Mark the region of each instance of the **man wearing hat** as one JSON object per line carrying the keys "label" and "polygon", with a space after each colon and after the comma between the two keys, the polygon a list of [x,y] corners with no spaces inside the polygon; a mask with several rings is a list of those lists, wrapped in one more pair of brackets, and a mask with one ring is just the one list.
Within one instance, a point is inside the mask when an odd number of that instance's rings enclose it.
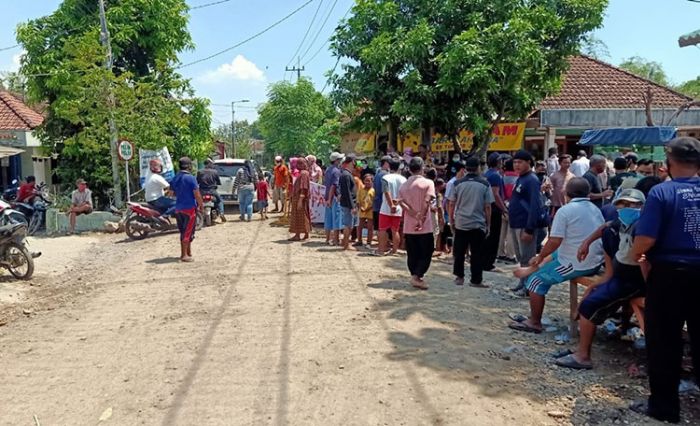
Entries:
{"label": "man wearing hat", "polygon": [[645,259],[651,265],[647,283],[646,314],[646,338],[649,368],[650,396],[647,403],[634,403],[632,409],[661,421],[680,422],[680,408],[678,391],[683,350],[682,329],[687,322],[693,353],[693,363],[695,374],[700,374],[700,310],[697,305],[700,298],[700,174],[700,140],[688,137],[680,137],[669,142],[666,148],[668,172],[673,180],[656,185],[650,191],[638,222],[632,252],[635,259]]}
{"label": "man wearing hat", "polygon": [[339,183],[341,175],[340,164],[345,157],[342,153],[334,152],[329,156],[330,163],[324,175],[324,183],[326,188],[325,197],[326,204],[324,226],[326,233],[326,244],[339,245],[339,234],[342,227],[342,213],[339,201]]}
{"label": "man wearing hat", "polygon": [[613,202],[614,207],[618,210],[618,218],[603,225],[583,242],[577,253],[577,259],[582,262],[587,258],[589,248],[593,242],[602,239],[606,263],[605,275],[597,282],[587,288],[578,310],[580,317],[579,325],[580,335],[578,350],[573,354],[559,358],[555,364],[574,369],[589,369],[593,367],[591,360],[591,349],[596,327],[617,311],[619,307],[638,297],[643,297],[645,293],[645,281],[639,264],[631,252],[635,228],[646,196],[638,189],[627,189],[620,192]]}
{"label": "man wearing hat", "polygon": [[87,186],[85,179],[79,178],[76,182],[77,189],[72,192],[71,201],[71,207],[68,212],[70,225],[69,234],[74,233],[77,219],[77,216],[84,214],[90,214],[93,210],[93,203],[91,190]]}
{"label": "man wearing hat", "polygon": [[[285,202],[285,193],[289,177],[289,171],[281,156],[275,156],[275,165],[273,169],[274,180],[273,181],[274,185],[273,192],[273,199],[274,209],[271,213],[275,213],[284,210]],[[277,204],[281,201],[282,208],[280,209]]]}
{"label": "man wearing hat", "polygon": [[506,211],[505,200],[505,191],[504,182],[500,172],[502,166],[502,162],[500,154],[495,152],[490,154],[487,160],[487,164],[489,168],[484,175],[489,184],[492,191],[494,200],[491,205],[490,231],[485,243],[484,270],[492,272],[495,268],[495,264],[498,254],[501,230],[503,220],[503,216]]}
{"label": "man wearing hat", "polygon": [[191,249],[191,244],[195,234],[197,210],[202,211],[203,207],[203,201],[199,190],[199,186],[195,177],[191,174],[192,168],[192,160],[187,157],[182,157],[179,161],[179,172],[171,182],[171,190],[175,193],[176,197],[175,214],[179,231],[180,231],[181,253],[180,260],[183,262],[192,262],[193,260]]}

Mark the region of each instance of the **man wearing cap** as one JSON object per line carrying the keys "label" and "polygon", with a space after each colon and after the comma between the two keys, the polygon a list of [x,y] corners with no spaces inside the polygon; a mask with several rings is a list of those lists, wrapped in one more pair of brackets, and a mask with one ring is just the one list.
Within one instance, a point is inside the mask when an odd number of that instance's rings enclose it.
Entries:
{"label": "man wearing cap", "polygon": [[208,194],[213,197],[219,211],[219,215],[222,222],[227,222],[224,213],[224,202],[218,192],[218,187],[222,184],[214,162],[210,159],[206,159],[204,163],[205,167],[197,172],[197,180],[202,194]]}
{"label": "man wearing cap", "polygon": [[577,177],[582,177],[588,170],[590,166],[589,160],[585,151],[582,150],[578,152],[577,159],[572,162],[571,169],[572,173]]}
{"label": "man wearing cap", "polygon": [[199,190],[199,186],[195,177],[191,175],[192,165],[192,160],[187,157],[182,157],[179,161],[179,172],[171,182],[171,190],[175,193],[176,198],[175,212],[178,228],[180,232],[181,250],[180,260],[183,262],[192,262],[191,242],[193,241],[195,233],[197,210],[202,211],[203,207],[203,201]]}
{"label": "man wearing cap", "polygon": [[495,264],[498,254],[501,230],[504,215],[506,211],[504,182],[501,173],[502,160],[499,153],[491,153],[486,161],[489,168],[484,175],[489,184],[493,194],[493,201],[491,205],[490,230],[485,242],[483,267],[485,271],[491,271],[495,270]]}
{"label": "man wearing cap", "polygon": [[[545,208],[541,194],[541,185],[536,175],[532,172],[533,158],[529,152],[522,150],[516,153],[513,158],[514,169],[519,175],[514,187],[508,210],[510,231],[516,257],[522,267],[527,267],[530,261],[536,254],[537,243],[535,234],[548,225],[548,213]],[[520,291],[521,295],[525,296],[524,288],[525,280],[521,279],[519,285],[511,290]]]}
{"label": "man wearing cap", "polygon": [[70,226],[69,233],[73,234],[75,231],[77,216],[84,214],[90,214],[93,210],[93,203],[91,190],[87,188],[86,181],[79,177],[76,182],[77,189],[72,192],[71,201],[71,207],[68,212]]}
{"label": "man wearing cap", "polygon": [[591,359],[591,348],[597,325],[601,324],[622,306],[635,298],[645,296],[645,281],[639,264],[631,252],[635,227],[645,200],[644,194],[636,189],[627,189],[620,192],[613,202],[614,207],[618,210],[618,218],[603,225],[584,241],[578,251],[577,256],[578,261],[584,261],[588,255],[591,244],[601,239],[605,254],[605,275],[598,281],[587,288],[578,310],[580,317],[579,323],[580,335],[578,349],[575,353],[557,359],[556,364],[565,367],[575,369],[589,369],[593,367]]}
{"label": "man wearing cap", "polygon": [[638,222],[632,252],[635,259],[645,259],[650,265],[647,287],[645,329],[649,368],[650,396],[647,403],[635,403],[631,409],[650,416],[658,420],[676,423],[680,421],[680,408],[678,392],[683,350],[682,330],[687,321],[693,353],[693,364],[696,375],[700,372],[700,312],[697,305],[700,298],[700,202],[700,140],[688,137],[681,137],[670,141],[666,148],[668,173],[673,179],[655,186],[650,191]]}
{"label": "man wearing cap", "polygon": [[326,204],[324,226],[326,234],[326,243],[332,245],[339,245],[339,234],[342,227],[342,214],[340,205],[338,201],[339,193],[339,184],[341,173],[339,165],[344,158],[343,154],[334,151],[330,156],[330,163],[324,175],[324,183],[326,188],[325,197]]}
{"label": "man wearing cap", "polygon": [[460,286],[464,284],[464,266],[466,253],[470,251],[470,285],[474,287],[487,287],[483,282],[483,275],[485,255],[484,248],[485,238],[489,233],[491,218],[491,205],[494,201],[494,195],[489,182],[478,174],[480,163],[478,158],[474,156],[466,159],[466,176],[456,181],[452,192],[449,198],[449,212],[450,222],[453,226],[454,234],[453,251],[454,259],[453,272],[455,276],[455,284]]}
{"label": "man wearing cap", "polygon": [[[285,206],[285,193],[289,178],[289,171],[286,165],[285,165],[281,156],[275,156],[275,165],[273,169],[274,178],[273,199],[274,208],[272,213],[276,213],[284,210]],[[277,207],[279,202],[281,202],[282,208]]]}
{"label": "man wearing cap", "polygon": [[537,333],[542,331],[542,316],[545,304],[545,297],[552,286],[578,277],[593,275],[597,272],[603,261],[603,246],[598,240],[591,245],[590,253],[582,262],[577,259],[578,249],[587,238],[604,223],[601,211],[589,201],[590,186],[584,178],[573,178],[568,184],[566,190],[569,202],[558,211],[553,220],[549,239],[540,253],[529,262],[530,267],[514,271],[515,276],[524,280],[530,301],[530,316],[526,321],[510,323],[509,327],[519,331]]}

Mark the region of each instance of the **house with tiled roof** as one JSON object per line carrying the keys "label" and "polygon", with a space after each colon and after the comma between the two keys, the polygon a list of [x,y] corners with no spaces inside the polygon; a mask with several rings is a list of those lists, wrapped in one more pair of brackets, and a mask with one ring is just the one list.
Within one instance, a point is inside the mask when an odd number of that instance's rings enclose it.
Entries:
{"label": "house with tiled roof", "polygon": [[[690,97],[599,60],[583,55],[570,58],[570,67],[563,77],[560,91],[544,100],[528,119],[530,129],[526,132],[525,149],[536,149],[544,152],[556,143],[562,152],[572,153],[581,135],[585,130],[593,128],[647,126],[649,114],[654,124],[677,126],[681,133],[696,136],[700,131],[700,108],[690,108],[678,114],[679,108],[693,100]],[[644,101],[650,94],[651,102]]]}
{"label": "house with tiled roof", "polygon": [[51,175],[51,163],[55,160],[42,154],[40,141],[34,136],[33,131],[43,123],[43,116],[30,108],[15,96],[8,92],[0,90],[0,187],[5,188],[11,185],[13,180],[20,180],[30,175],[36,176],[37,182],[49,182]]}

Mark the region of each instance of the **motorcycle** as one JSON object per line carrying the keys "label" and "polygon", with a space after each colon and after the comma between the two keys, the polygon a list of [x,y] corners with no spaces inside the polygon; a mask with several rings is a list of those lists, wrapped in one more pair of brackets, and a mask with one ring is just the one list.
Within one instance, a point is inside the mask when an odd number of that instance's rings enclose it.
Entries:
{"label": "motorcycle", "polygon": [[33,235],[41,229],[45,222],[46,211],[51,203],[46,192],[46,185],[42,183],[35,188],[34,193],[35,196],[32,204],[19,202],[13,203],[12,207],[24,215],[28,224],[28,234]]}
{"label": "motorcycle", "polygon": [[0,199],[0,226],[2,226],[13,223],[22,223],[28,227],[28,223],[25,215],[18,211],[13,209],[10,204]]}
{"label": "motorcycle", "polygon": [[216,198],[211,194],[203,194],[202,198],[204,203],[203,202],[204,212],[204,225],[208,227],[212,225],[216,219],[220,217],[221,213],[218,209],[216,205]]}
{"label": "motorcycle", "polygon": [[3,191],[2,199],[8,202],[11,202],[15,200],[18,192],[19,187],[18,183],[19,183],[17,179],[15,179],[11,182],[11,186]]}
{"label": "motorcycle", "polygon": [[0,227],[0,267],[7,269],[15,278],[27,280],[32,277],[34,270],[34,263],[33,259],[41,255],[41,253],[30,253],[27,248],[26,236],[27,232],[27,226],[23,223],[10,223]]}
{"label": "motorcycle", "polygon": [[[170,216],[170,210],[164,214],[146,204],[142,204],[131,202],[127,202],[128,206],[127,217],[125,223],[125,232],[132,240],[141,240],[147,237],[150,233],[171,231],[177,229],[176,220]],[[197,210],[195,229],[199,230],[203,227],[204,218],[202,213]]]}

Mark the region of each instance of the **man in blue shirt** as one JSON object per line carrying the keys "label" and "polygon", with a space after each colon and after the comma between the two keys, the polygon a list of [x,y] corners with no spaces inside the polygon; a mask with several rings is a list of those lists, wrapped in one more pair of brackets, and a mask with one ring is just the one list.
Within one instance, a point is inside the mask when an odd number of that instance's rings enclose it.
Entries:
{"label": "man in blue shirt", "polygon": [[177,197],[175,207],[177,224],[180,232],[181,248],[181,255],[180,260],[183,262],[192,262],[191,243],[194,238],[196,223],[197,210],[202,211],[203,203],[196,178],[191,174],[192,166],[192,160],[187,157],[182,157],[179,161],[179,172],[171,182],[170,187]]}
{"label": "man in blue shirt", "polygon": [[488,182],[493,193],[494,201],[491,206],[490,232],[485,242],[483,263],[485,271],[493,271],[495,268],[495,263],[498,253],[500,238],[503,216],[506,211],[504,200],[504,182],[500,172],[502,165],[501,157],[499,153],[493,153],[488,156],[487,163],[489,169],[485,172],[484,176]]}
{"label": "man in blue shirt", "polygon": [[[533,158],[529,152],[522,150],[516,153],[513,158],[514,170],[519,173],[508,208],[511,238],[518,261],[522,267],[528,267],[530,261],[536,254],[536,243],[535,234],[539,229],[547,227],[547,215],[541,195],[541,185],[536,175],[532,172]],[[519,285],[512,290],[521,292],[522,297],[526,295],[524,289],[525,279],[521,279]]]}
{"label": "man in blue shirt", "polygon": [[339,245],[339,231],[343,228],[342,224],[341,209],[338,201],[339,195],[339,181],[341,174],[340,168],[338,166],[345,156],[337,152],[333,152],[330,156],[330,164],[327,169],[324,176],[324,182],[326,189],[325,198],[326,204],[324,226],[326,233],[326,244]]}
{"label": "man in blue shirt", "polygon": [[687,321],[690,336],[695,374],[700,374],[700,310],[697,305],[700,298],[700,179],[700,140],[688,137],[673,139],[666,147],[668,170],[672,180],[655,186],[651,189],[637,224],[632,253],[635,259],[646,259],[641,268],[648,266],[645,330],[649,366],[650,396],[647,402],[639,402],[632,405],[633,410],[662,421],[676,423],[680,421],[680,406],[678,393],[683,349],[682,329]]}

